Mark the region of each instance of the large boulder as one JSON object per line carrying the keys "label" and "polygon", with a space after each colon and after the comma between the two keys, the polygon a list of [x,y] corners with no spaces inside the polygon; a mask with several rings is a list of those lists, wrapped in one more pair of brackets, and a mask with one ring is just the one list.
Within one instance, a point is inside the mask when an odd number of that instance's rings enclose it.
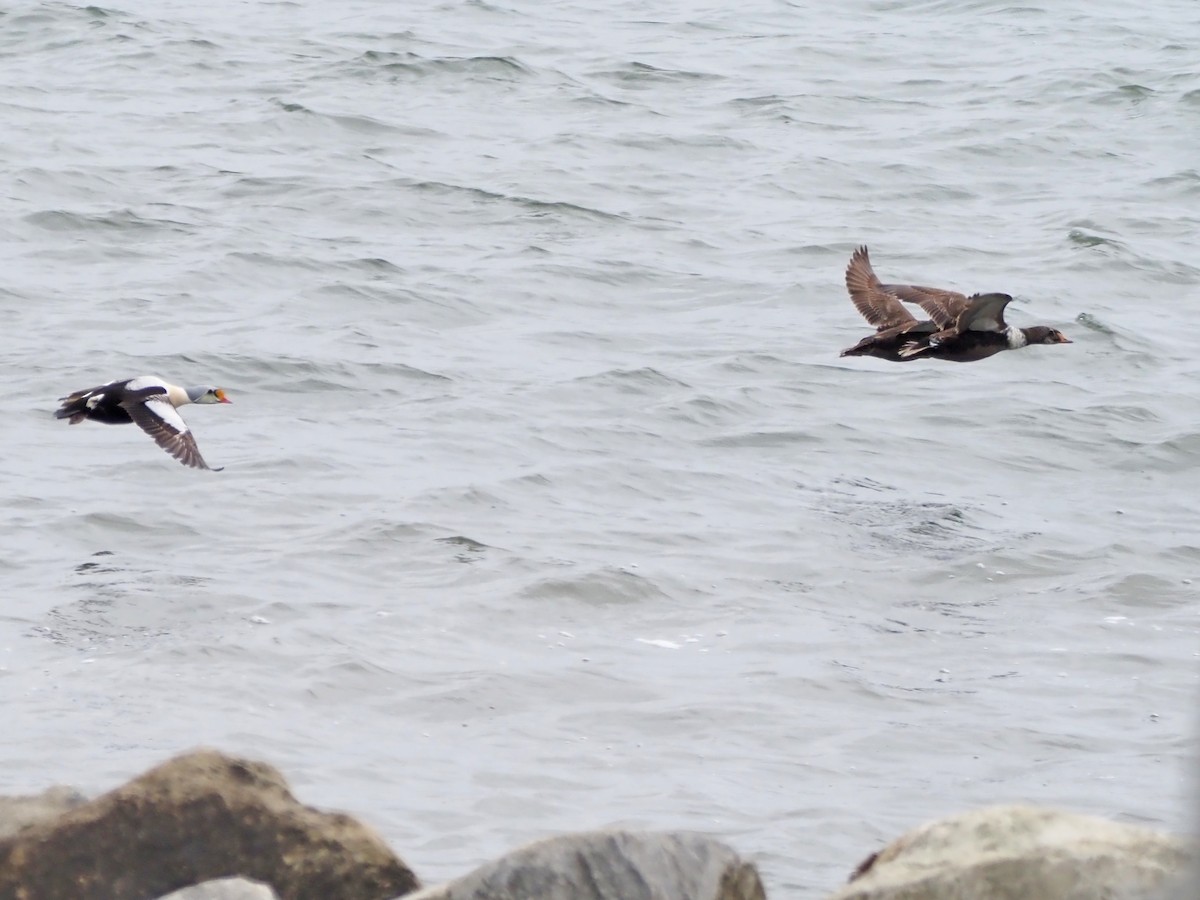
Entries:
{"label": "large boulder", "polygon": [[544,840],[514,851],[454,881],[409,895],[405,900],[765,900],[765,893],[756,868],[727,846],[707,836],[691,833],[648,833],[615,831],[578,833]]}
{"label": "large boulder", "polygon": [[1050,809],[1026,806],[1002,806],[981,809],[928,824],[913,830],[866,859],[845,886],[827,900],[1077,900],[1140,900],[1171,889],[1184,875],[1198,848],[1184,840],[1148,829]]}
{"label": "large boulder", "polygon": [[174,758],[97,799],[30,826],[0,841],[0,900],[148,900],[203,881],[239,875],[271,886],[282,900],[382,900],[417,889],[419,881],[374,832],[348,816],[321,812],[301,805],[292,796],[282,776],[269,765],[202,750]]}
{"label": "large boulder", "polygon": [[87,798],[79,792],[71,788],[63,786],[55,786],[35,795],[0,797],[0,839],[9,837],[35,823],[51,819],[86,802]]}

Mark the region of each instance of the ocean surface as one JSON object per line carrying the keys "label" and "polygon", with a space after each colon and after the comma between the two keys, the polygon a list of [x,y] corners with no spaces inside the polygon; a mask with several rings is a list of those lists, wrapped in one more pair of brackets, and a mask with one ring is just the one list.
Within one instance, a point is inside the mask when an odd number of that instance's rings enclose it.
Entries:
{"label": "ocean surface", "polygon": [[[600,826],[705,830],[759,864],[771,897],[817,900],[884,842],[927,819],[997,802],[1032,801],[1172,830],[1190,829],[1200,701],[1200,126],[1199,6],[1192,0],[1131,5],[1113,0],[850,0],[846,2],[183,2],[132,0],[117,7],[28,2],[0,7],[0,320],[4,389],[0,394],[0,793],[20,793],[60,782],[99,792],[199,743],[277,764],[305,803],[348,810],[372,824],[427,883],[448,879],[529,839]],[[1074,340],[965,365],[838,358],[869,330],[845,296],[843,268],[864,242],[883,280],[1014,294],[1010,323],[1055,325]],[[73,390],[142,374],[226,388],[234,404],[183,409],[214,472],[182,468],[135,428],[54,421],[57,398]]]}

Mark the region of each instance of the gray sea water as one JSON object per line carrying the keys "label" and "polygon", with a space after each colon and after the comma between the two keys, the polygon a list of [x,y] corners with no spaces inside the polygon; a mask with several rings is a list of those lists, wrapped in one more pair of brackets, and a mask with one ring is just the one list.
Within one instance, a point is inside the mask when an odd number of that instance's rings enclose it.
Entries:
{"label": "gray sea water", "polygon": [[[63,781],[97,792],[200,742],[278,764],[305,802],[349,810],[369,822],[431,883],[546,834],[613,825],[707,830],[758,862],[773,897],[820,898],[882,842],[926,819],[989,803],[1029,800],[1171,829],[1188,829],[1200,675],[1200,411],[1196,316],[1200,313],[1200,7],[1194,2],[899,0],[697,2],[130,2],[117,7],[28,2],[0,7],[0,312],[4,389],[0,394],[0,792],[16,793]],[[845,296],[842,270],[860,242],[885,280],[1014,293],[1010,322],[1061,327],[1076,343],[1011,352],[973,365],[838,358],[868,330]],[[227,388],[234,405],[183,410],[214,473],[181,468],[135,429],[54,421],[55,399],[72,390],[143,373]]]}

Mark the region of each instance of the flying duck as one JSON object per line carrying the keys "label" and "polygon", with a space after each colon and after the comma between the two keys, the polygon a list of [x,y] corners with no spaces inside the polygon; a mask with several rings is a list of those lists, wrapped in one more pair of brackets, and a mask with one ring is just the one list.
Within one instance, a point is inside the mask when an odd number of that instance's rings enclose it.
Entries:
{"label": "flying duck", "polygon": [[223,389],[205,385],[188,387],[176,386],[156,376],[142,376],[75,392],[61,399],[62,405],[55,413],[56,420],[66,418],[73,425],[88,419],[107,424],[135,423],[155,440],[157,444],[186,466],[209,469],[201,455],[189,427],[177,411],[178,407],[189,403],[202,404],[231,403]]}
{"label": "flying duck", "polygon": [[[957,292],[912,285],[881,284],[873,271],[866,246],[855,251],[845,272],[847,289],[856,308],[878,330],[842,352],[842,356],[872,356],[898,362],[926,356],[960,363],[981,360],[999,352],[1036,344],[1072,343],[1062,332],[1047,326],[1018,327],[1007,325],[1003,313],[1012,296],[1001,293],[976,294],[969,297]],[[918,304],[930,318],[920,321],[906,309],[901,301]]]}

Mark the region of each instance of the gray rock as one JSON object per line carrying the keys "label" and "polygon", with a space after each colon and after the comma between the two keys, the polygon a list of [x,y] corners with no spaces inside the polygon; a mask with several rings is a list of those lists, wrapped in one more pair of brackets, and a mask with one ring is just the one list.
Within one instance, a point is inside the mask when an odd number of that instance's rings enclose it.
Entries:
{"label": "gray rock", "polygon": [[58,816],[31,825],[0,842],[0,900],[148,900],[189,885],[237,875],[269,884],[282,900],[380,900],[417,889],[419,881],[375,833],[348,816],[321,812],[296,803],[280,773],[263,763],[233,758],[211,751],[194,751],[171,760],[117,789]]}
{"label": "gray rock", "polygon": [[54,786],[37,795],[0,797],[0,839],[10,837],[32,824],[53,818],[86,802],[87,798],[79,792],[69,787]]}
{"label": "gray rock", "polygon": [[1030,806],[999,806],[970,812],[919,827],[865,860],[852,877],[851,882],[827,900],[1075,900],[1142,900],[1171,888],[1185,873],[1198,848],[1179,838],[1148,829],[1086,816]]}
{"label": "gray rock", "polygon": [[230,878],[205,882],[173,892],[158,900],[278,900],[278,896],[267,885],[241,878]]}
{"label": "gray rock", "polygon": [[765,900],[765,893],[756,868],[727,846],[707,836],[691,833],[640,833],[615,831],[573,834],[541,841],[514,851],[454,881],[409,895],[404,900]]}

